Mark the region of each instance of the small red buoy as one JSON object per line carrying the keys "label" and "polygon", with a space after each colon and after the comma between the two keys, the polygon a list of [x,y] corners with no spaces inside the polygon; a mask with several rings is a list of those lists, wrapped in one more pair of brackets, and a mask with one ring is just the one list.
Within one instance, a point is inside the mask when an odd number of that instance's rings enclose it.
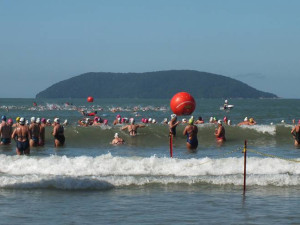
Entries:
{"label": "small red buoy", "polygon": [[88,103],[89,102],[93,102],[94,100],[94,98],[90,96],[87,98]]}
{"label": "small red buoy", "polygon": [[196,107],[196,103],[193,97],[189,93],[185,92],[180,92],[176,94],[175,94],[171,100],[170,103],[171,111],[172,109],[173,113],[179,116],[182,115],[189,115],[193,113]]}

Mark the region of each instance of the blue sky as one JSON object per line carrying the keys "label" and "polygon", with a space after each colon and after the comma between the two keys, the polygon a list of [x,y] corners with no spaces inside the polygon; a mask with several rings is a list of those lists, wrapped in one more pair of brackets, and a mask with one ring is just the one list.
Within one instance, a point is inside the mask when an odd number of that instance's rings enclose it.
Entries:
{"label": "blue sky", "polygon": [[250,1],[230,0],[206,0],[184,0],[180,1],[172,0],[109,0],[105,1],[97,0],[53,0],[49,1],[31,0],[0,0],[0,75],[1,79],[0,97],[34,97],[40,91],[59,81],[87,72],[144,72],[174,69],[188,69],[216,73],[240,80],[260,90],[271,92],[283,98],[300,98],[298,84],[300,77],[300,18],[299,14],[300,0],[254,0]]}

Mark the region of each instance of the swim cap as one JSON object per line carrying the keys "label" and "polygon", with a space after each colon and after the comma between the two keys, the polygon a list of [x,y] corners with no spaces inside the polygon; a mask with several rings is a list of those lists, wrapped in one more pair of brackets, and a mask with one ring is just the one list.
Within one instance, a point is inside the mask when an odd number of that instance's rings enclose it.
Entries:
{"label": "swim cap", "polygon": [[227,121],[227,117],[225,116],[223,119],[224,122]]}
{"label": "swim cap", "polygon": [[45,123],[46,121],[45,117],[44,119],[43,117],[41,120],[42,123]]}
{"label": "swim cap", "polygon": [[163,122],[167,122],[169,120],[166,118],[164,118]]}
{"label": "swim cap", "polygon": [[253,123],[254,119],[253,121],[253,118],[250,118],[249,121],[251,123]]}
{"label": "swim cap", "polygon": [[40,123],[41,122],[39,117],[38,119],[37,117],[36,122],[36,123]]}
{"label": "swim cap", "polygon": [[20,121],[20,117],[16,117],[16,122],[19,122]]}
{"label": "swim cap", "polygon": [[108,124],[108,120],[106,119],[105,118],[103,122],[106,126]]}
{"label": "swim cap", "polygon": [[48,123],[51,123],[51,120],[49,119],[48,118],[46,122]]}
{"label": "swim cap", "polygon": [[130,122],[132,125],[135,121],[135,119],[134,118],[130,118]]}
{"label": "swim cap", "polygon": [[4,114],[1,118],[2,121],[6,121],[6,116]]}
{"label": "swim cap", "polygon": [[189,119],[188,123],[191,125],[194,123],[194,119],[193,116]]}
{"label": "swim cap", "polygon": [[152,122],[152,118],[148,118],[150,119],[147,121]]}
{"label": "swim cap", "polygon": [[153,118],[152,123],[156,123],[156,120],[154,119]]}
{"label": "swim cap", "polygon": [[114,138],[117,138],[118,137],[118,133],[115,133]]}
{"label": "swim cap", "polygon": [[281,123],[284,123],[286,121],[282,120]]}
{"label": "swim cap", "polygon": [[23,125],[25,124],[25,118],[23,117],[21,117],[19,121],[20,124]]}
{"label": "swim cap", "polygon": [[228,120],[228,125],[231,125],[231,120]]}
{"label": "swim cap", "polygon": [[7,123],[13,123],[13,121],[10,117],[7,121]]}
{"label": "swim cap", "polygon": [[225,103],[228,103],[228,100],[225,100]]}
{"label": "swim cap", "polygon": [[299,119],[298,124],[300,124],[300,120]]}
{"label": "swim cap", "polygon": [[58,118],[56,118],[55,117],[54,122],[59,124],[60,123],[60,119]]}
{"label": "swim cap", "polygon": [[177,117],[177,115],[176,114],[172,114],[171,117],[171,119],[173,119]]}
{"label": "swim cap", "polygon": [[[65,118],[64,124],[67,124],[68,122],[67,118],[66,120]],[[98,119],[99,119],[99,118],[98,117]]]}
{"label": "swim cap", "polygon": [[211,116],[209,121],[212,122],[213,120],[213,116],[212,118]]}
{"label": "swim cap", "polygon": [[183,117],[182,122],[187,122],[186,118],[184,118]]}
{"label": "swim cap", "polygon": [[35,117],[31,117],[31,122],[36,122],[36,118]]}
{"label": "swim cap", "polygon": [[142,118],[141,120],[144,124],[145,122],[145,118]]}
{"label": "swim cap", "polygon": [[198,120],[202,121],[202,117],[200,116],[199,115]]}
{"label": "swim cap", "polygon": [[220,120],[218,120],[218,124],[222,124],[222,121]]}
{"label": "swim cap", "polygon": [[215,122],[217,120],[215,116],[213,119]]}
{"label": "swim cap", "polygon": [[248,121],[248,117],[245,117],[244,120],[245,122]]}
{"label": "swim cap", "polygon": [[121,118],[121,115],[119,114],[115,117],[117,118]]}

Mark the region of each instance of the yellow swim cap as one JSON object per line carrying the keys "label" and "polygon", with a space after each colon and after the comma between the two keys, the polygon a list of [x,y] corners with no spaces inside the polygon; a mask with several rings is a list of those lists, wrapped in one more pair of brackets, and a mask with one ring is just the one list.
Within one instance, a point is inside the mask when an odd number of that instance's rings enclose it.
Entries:
{"label": "yellow swim cap", "polygon": [[19,122],[20,121],[20,117],[16,117],[16,122]]}
{"label": "yellow swim cap", "polygon": [[253,118],[250,118],[249,121],[251,123],[254,121]]}
{"label": "yellow swim cap", "polygon": [[191,125],[194,123],[194,119],[193,116],[189,119],[188,123]]}

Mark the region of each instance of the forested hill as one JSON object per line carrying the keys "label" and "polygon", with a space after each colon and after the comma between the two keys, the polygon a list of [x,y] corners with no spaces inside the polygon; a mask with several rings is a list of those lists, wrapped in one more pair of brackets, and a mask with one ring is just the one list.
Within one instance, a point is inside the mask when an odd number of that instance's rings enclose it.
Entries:
{"label": "forested hill", "polygon": [[188,70],[171,70],[169,71],[164,71],[140,73],[119,73],[97,72],[93,72],[82,74],[66,80],[61,81],[53,85],[37,94],[35,98],[85,98],[91,96],[98,98],[170,98],[178,92],[184,91],[189,93],[196,98],[278,98],[273,94],[257,90],[240,81],[224,76],[210,73]]}

